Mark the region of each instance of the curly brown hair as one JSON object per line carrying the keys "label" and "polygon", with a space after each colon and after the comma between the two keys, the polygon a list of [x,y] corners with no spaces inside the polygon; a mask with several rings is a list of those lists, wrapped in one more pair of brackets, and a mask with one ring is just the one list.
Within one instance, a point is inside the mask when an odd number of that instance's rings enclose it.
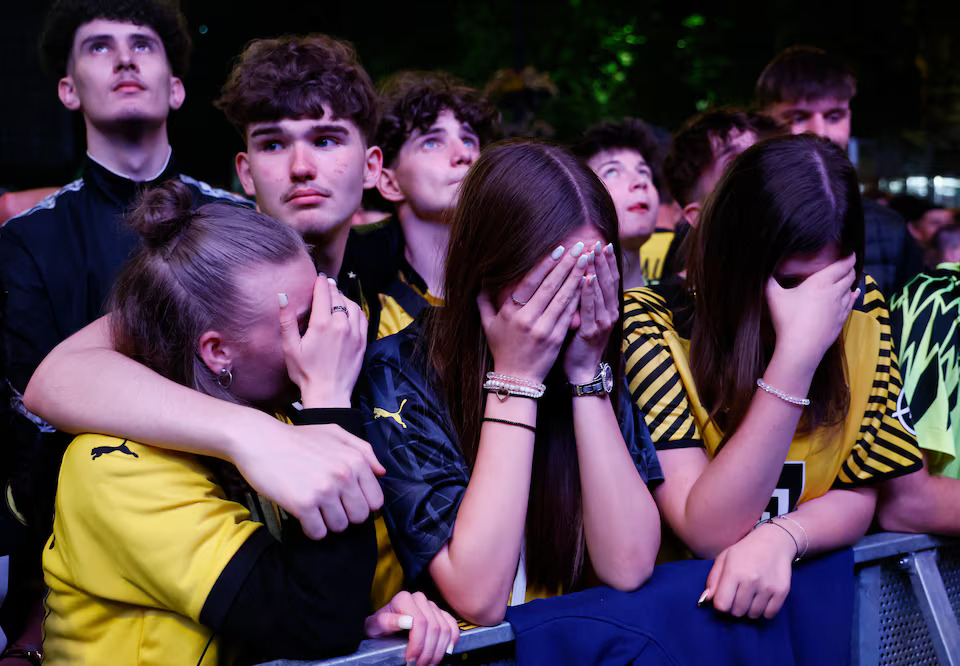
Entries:
{"label": "curly brown hair", "polygon": [[370,146],[377,126],[377,97],[371,79],[359,61],[356,51],[350,43],[320,34],[302,36],[286,36],[273,39],[259,39],[249,42],[238,58],[215,104],[244,136],[248,125],[257,122],[274,121],[286,118],[323,118],[325,105],[335,118],[354,122]]}
{"label": "curly brown hair", "polygon": [[481,93],[451,74],[441,71],[401,71],[390,76],[380,87],[380,121],[375,142],[383,152],[385,166],[392,166],[403,145],[414,130],[427,131],[442,111],[450,109],[460,122],[468,124],[477,135],[481,148],[500,135],[499,113]]}

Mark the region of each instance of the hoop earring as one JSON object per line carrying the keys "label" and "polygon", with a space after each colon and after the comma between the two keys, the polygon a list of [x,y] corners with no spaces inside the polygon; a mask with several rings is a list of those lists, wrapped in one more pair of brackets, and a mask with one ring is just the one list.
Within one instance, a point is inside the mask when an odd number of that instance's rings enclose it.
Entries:
{"label": "hoop earring", "polygon": [[217,379],[217,384],[224,389],[229,389],[232,383],[233,379],[231,371],[227,368],[222,368],[219,373]]}

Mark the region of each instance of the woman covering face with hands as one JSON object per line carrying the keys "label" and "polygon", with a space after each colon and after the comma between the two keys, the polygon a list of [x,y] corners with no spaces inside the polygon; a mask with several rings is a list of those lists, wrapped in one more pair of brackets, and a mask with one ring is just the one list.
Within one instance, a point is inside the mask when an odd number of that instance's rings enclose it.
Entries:
{"label": "woman covering face with hands", "polygon": [[[401,593],[371,616],[368,602],[375,561],[374,529],[368,513],[383,500],[376,478],[343,480],[350,492],[331,491],[335,500],[322,504],[323,522],[331,531],[318,541],[306,538],[299,524],[258,495],[227,463],[102,435],[82,435],[71,443],[64,457],[57,494],[53,535],[43,553],[44,578],[50,590],[45,621],[45,661],[52,663],[217,663],[236,653],[251,663],[275,658],[316,658],[353,650],[361,638],[409,629],[407,657],[423,664],[439,662],[460,635],[454,619],[420,594]],[[255,407],[301,424],[336,424],[359,434],[360,418],[350,407],[350,395],[360,369],[367,325],[362,310],[339,292],[334,281],[317,273],[298,232],[253,210],[213,204],[193,211],[191,193],[174,180],[146,194],[129,221],[143,238],[144,248],[121,272],[114,290],[111,322],[115,348],[167,378],[218,399]],[[333,447],[330,456],[341,456],[345,447]],[[290,407],[298,397],[304,409]],[[351,435],[360,454],[362,441]]]}
{"label": "woman covering face with hands", "polygon": [[659,518],[647,486],[661,479],[644,421],[627,397],[622,375],[619,258],[616,211],[603,185],[590,170],[556,146],[527,141],[510,141],[488,148],[467,174],[453,220],[445,277],[446,304],[421,318],[403,332],[377,342],[368,354],[362,400],[368,416],[367,435],[388,472],[382,479],[388,529],[409,582],[438,592],[455,612],[473,622],[492,625],[503,618],[507,605],[603,582],[622,589],[635,589],[650,576],[659,544]]}
{"label": "woman covering face with hands", "polygon": [[877,483],[920,468],[920,456],[900,394],[901,383],[884,302],[872,279],[859,280],[863,250],[863,215],[855,171],[840,148],[809,135],[761,142],[740,155],[720,182],[693,234],[686,285],[637,289],[625,294],[625,350],[630,389],[649,424],[666,480],[654,493],[663,517],[677,537],[697,555],[717,558],[700,601],[732,614],[770,617],[778,612],[789,590],[792,563],[807,556],[852,544],[865,534],[875,511]]}

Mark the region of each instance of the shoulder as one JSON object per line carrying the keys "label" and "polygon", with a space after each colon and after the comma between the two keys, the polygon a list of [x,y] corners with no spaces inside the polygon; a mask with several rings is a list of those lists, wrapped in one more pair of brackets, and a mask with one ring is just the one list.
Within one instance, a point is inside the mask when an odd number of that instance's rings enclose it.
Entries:
{"label": "shoulder", "polygon": [[857,301],[854,306],[854,311],[863,313],[885,324],[889,319],[889,314],[887,302],[874,278],[866,274],[864,277],[861,297]]}
{"label": "shoulder", "polygon": [[380,338],[369,346],[366,355],[366,361],[368,365],[387,365],[399,368],[408,365],[418,354],[419,349],[418,345],[424,344],[423,339],[424,328],[422,318],[418,318],[408,326],[396,333]]}
{"label": "shoulder", "polygon": [[43,199],[31,208],[7,220],[0,228],[0,238],[15,235],[21,236],[38,234],[45,235],[44,230],[39,226],[57,222],[62,218],[64,211],[68,209],[75,198],[84,190],[84,178],[79,178]]}
{"label": "shoulder", "polygon": [[179,174],[178,179],[183,183],[190,187],[200,194],[201,203],[229,203],[252,208],[254,204],[250,200],[246,198],[223,189],[213,187],[207,183],[193,178],[184,174]]}
{"label": "shoulder", "polygon": [[903,218],[894,210],[869,199],[864,199],[863,204],[863,209],[865,222],[886,227],[892,230],[895,229],[903,230],[906,224]]}
{"label": "shoulder", "polygon": [[690,312],[689,299],[682,284],[663,284],[629,290],[624,293],[624,333],[645,331],[648,335],[657,332],[661,335],[668,331],[678,331],[681,322],[677,319],[688,320]]}
{"label": "shoulder", "polygon": [[104,489],[104,484],[129,486],[143,493],[147,488],[167,484],[174,480],[179,484],[211,487],[215,484],[210,473],[193,455],[144,445],[131,440],[98,434],[84,434],[75,438],[68,447],[61,466],[61,486],[65,489],[71,488],[86,493],[96,494]]}
{"label": "shoulder", "polygon": [[[960,286],[960,263],[945,263],[938,265],[935,270],[920,273],[908,282],[891,300],[891,309],[903,308],[907,300],[926,299],[937,295],[946,296],[948,292],[955,292]],[[960,292],[949,295],[950,301],[960,297]]]}

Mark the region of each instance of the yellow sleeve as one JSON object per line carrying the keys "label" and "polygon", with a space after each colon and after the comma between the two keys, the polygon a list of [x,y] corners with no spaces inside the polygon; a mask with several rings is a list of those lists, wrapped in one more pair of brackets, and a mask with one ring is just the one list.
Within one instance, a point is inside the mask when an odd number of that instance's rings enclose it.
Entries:
{"label": "yellow sleeve", "polygon": [[[841,467],[835,483],[835,487],[851,487],[883,480],[921,469],[922,454],[918,446],[909,411],[902,392],[902,381],[895,348],[893,344],[888,311],[883,297],[872,278],[868,278],[862,311],[876,319],[880,325],[880,349],[874,375],[873,387],[867,407],[861,417],[860,435],[850,454]],[[870,372],[867,368],[855,370]]]}
{"label": "yellow sleeve", "polygon": [[202,607],[215,581],[242,544],[260,527],[242,505],[226,500],[211,473],[195,457],[100,435],[84,435],[74,439],[64,456],[57,495],[54,535],[47,548],[57,551],[44,557],[50,574],[97,597],[133,605],[170,610],[198,621]]}
{"label": "yellow sleeve", "polygon": [[624,355],[626,363],[626,375],[631,395],[643,414],[657,449],[678,448],[701,445],[701,439],[678,368],[677,362],[664,338],[665,333],[673,331],[672,315],[663,298],[648,288],[640,288],[624,292]]}

